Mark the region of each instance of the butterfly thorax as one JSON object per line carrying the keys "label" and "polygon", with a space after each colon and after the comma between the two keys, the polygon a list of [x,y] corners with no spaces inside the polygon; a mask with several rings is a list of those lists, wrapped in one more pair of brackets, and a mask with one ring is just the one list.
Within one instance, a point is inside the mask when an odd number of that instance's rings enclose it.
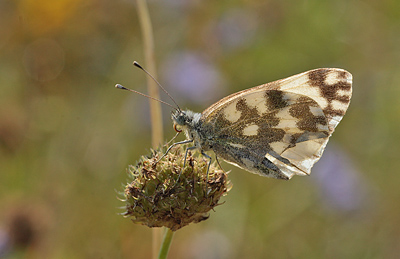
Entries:
{"label": "butterfly thorax", "polygon": [[181,111],[177,110],[176,112],[172,114],[172,118],[174,125],[175,130],[179,131],[183,131],[188,139],[193,140],[195,146],[200,149],[204,150],[208,150],[208,145],[204,142],[205,138],[201,134],[201,118],[202,114],[193,112],[189,110]]}

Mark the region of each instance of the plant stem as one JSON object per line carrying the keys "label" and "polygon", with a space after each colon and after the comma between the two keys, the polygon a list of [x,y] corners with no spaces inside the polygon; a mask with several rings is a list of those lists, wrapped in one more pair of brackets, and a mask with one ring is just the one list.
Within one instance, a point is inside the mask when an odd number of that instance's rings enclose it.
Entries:
{"label": "plant stem", "polygon": [[[145,64],[147,70],[152,74],[154,78],[157,78],[156,67],[155,62],[154,43],[152,27],[150,16],[147,5],[146,0],[137,0],[138,10],[138,14],[140,22],[142,32],[144,48]],[[160,102],[150,101],[150,108],[152,128],[152,145],[154,149],[163,142],[163,130],[161,108]],[[159,89],[156,83],[149,77],[147,77],[147,81],[148,91],[149,95],[157,99],[160,99],[159,94]]]}
{"label": "plant stem", "polygon": [[[142,32],[144,49],[145,63],[146,68],[156,79],[156,70],[154,48],[154,43],[152,26],[146,0],[137,0],[138,14]],[[151,101],[150,99],[150,110],[152,130],[152,146],[155,150],[159,144],[161,144],[164,138],[163,133],[161,106],[159,102]],[[162,233],[162,229],[158,228],[153,228],[152,233],[152,258],[156,259],[157,252],[161,244]],[[159,90],[156,84],[151,78],[147,77],[147,81],[148,91],[149,95],[159,100]]]}
{"label": "plant stem", "polygon": [[158,259],[166,259],[170,246],[174,232],[170,229],[168,228],[167,227],[164,236],[164,238],[162,244],[159,254]]}

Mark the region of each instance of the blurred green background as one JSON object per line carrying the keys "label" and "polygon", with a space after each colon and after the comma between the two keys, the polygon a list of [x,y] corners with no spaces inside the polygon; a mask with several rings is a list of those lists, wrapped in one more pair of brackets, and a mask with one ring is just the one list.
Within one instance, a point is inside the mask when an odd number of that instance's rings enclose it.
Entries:
{"label": "blurred green background", "polygon": [[[400,142],[400,1],[312,0],[307,1],[251,0],[244,1],[154,0],[149,2],[156,46],[156,57],[159,79],[180,105],[199,112],[230,93],[319,67],[339,67],[350,71],[354,78],[354,94],[348,112],[334,134],[321,161],[317,163],[310,177],[295,177],[288,182],[260,177],[222,163],[225,170],[231,169],[230,178],[234,187],[207,221],[190,225],[176,232],[170,252],[170,258],[398,258],[400,254]],[[125,168],[147,152],[151,145],[148,100],[144,97],[115,89],[115,82],[146,93],[146,75],[131,65],[134,59],[144,64],[143,44],[135,1],[77,0],[1,0],[0,8],[0,257],[11,258],[149,258],[151,254],[151,230],[118,215],[123,204],[116,199],[116,192],[126,180]],[[174,135],[170,119],[170,108],[163,107],[166,140]]]}

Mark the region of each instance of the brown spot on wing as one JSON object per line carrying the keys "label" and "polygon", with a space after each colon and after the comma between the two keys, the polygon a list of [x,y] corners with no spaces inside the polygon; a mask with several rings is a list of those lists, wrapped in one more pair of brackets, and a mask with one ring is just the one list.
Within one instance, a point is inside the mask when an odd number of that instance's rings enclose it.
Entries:
{"label": "brown spot on wing", "polygon": [[289,105],[288,104],[283,98],[283,92],[281,91],[272,90],[270,91],[266,91],[265,94],[265,98],[268,100],[267,105],[270,110],[274,110],[283,108]]}
{"label": "brown spot on wing", "polygon": [[[341,70],[339,71],[335,69],[320,69],[312,71],[308,74],[311,86],[318,87],[320,91],[322,97],[326,99],[329,104],[323,109],[326,114],[331,117],[336,116],[344,116],[351,97],[351,82],[347,81],[349,78],[349,73],[345,71]],[[331,84],[326,83],[327,77],[333,72],[336,78],[335,83]],[[332,102],[339,101],[342,105],[335,106]]]}
{"label": "brown spot on wing", "polygon": [[242,121],[247,119],[254,118],[260,115],[255,107],[253,108],[249,107],[246,102],[245,99],[241,98],[237,101],[236,108],[237,110],[241,112],[241,117],[240,115],[239,121]]}
{"label": "brown spot on wing", "polygon": [[304,96],[304,97],[299,98],[299,102],[291,106],[289,111],[290,115],[300,120],[296,124],[299,129],[306,131],[315,132],[319,131],[318,125],[327,125],[326,117],[321,115],[322,116],[316,116],[311,112],[310,107],[319,107],[315,101],[310,98]]}

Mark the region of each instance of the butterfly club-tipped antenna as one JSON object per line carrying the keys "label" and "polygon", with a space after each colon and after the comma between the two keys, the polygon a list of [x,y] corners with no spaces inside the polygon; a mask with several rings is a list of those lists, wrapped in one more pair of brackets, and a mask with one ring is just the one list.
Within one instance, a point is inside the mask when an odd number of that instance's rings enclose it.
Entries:
{"label": "butterfly club-tipped antenna", "polygon": [[115,87],[120,89],[129,91],[143,96],[148,98],[159,102],[169,106],[170,107],[176,110],[177,108],[168,103],[156,98],[150,96],[134,90],[125,87],[120,84],[116,84]]}
{"label": "butterfly club-tipped antenna", "polygon": [[177,107],[175,107],[169,103],[166,102],[156,98],[137,91],[123,86],[120,84],[116,84],[115,87],[120,89],[129,91],[143,96],[148,98],[159,102],[163,104],[167,105],[177,111],[181,112],[181,110],[179,106],[172,97],[158,81],[145,69],[137,62],[135,61],[132,63],[137,67],[139,68],[147,74],[162,90],[166,93],[176,106]]}
{"label": "butterfly club-tipped antenna", "polygon": [[180,112],[181,110],[179,106],[174,99],[169,93],[154,77],[145,69],[136,61],[135,62],[134,60],[133,65],[139,68],[143,71],[151,78],[168,96],[173,102],[176,106],[178,108],[174,108],[176,109]]}

